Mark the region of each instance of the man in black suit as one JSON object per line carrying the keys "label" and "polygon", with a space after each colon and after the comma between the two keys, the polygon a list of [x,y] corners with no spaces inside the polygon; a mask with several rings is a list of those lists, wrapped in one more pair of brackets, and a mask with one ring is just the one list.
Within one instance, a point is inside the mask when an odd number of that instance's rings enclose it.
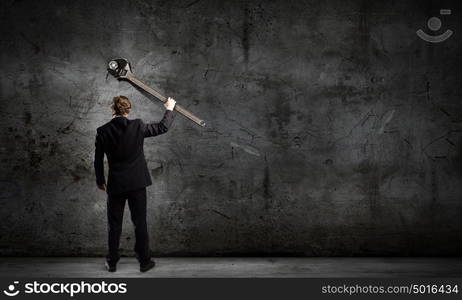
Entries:
{"label": "man in black suit", "polygon": [[[136,240],[134,249],[140,265],[140,271],[144,272],[154,267],[156,263],[151,260],[146,219],[146,187],[152,184],[143,149],[144,138],[160,135],[168,131],[175,117],[174,108],[176,101],[170,97],[164,105],[166,110],[161,122],[145,123],[140,119],[129,120],[127,117],[131,109],[131,102],[124,96],[114,97],[112,106],[113,112],[113,119],[97,129],[95,144],[95,157],[94,164],[97,187],[107,193],[108,241],[109,251],[106,257],[105,265],[108,271],[112,272],[116,271],[116,265],[120,257],[118,252],[125,204],[127,198],[135,233]],[[106,154],[109,168],[107,186],[104,174],[104,154]]]}

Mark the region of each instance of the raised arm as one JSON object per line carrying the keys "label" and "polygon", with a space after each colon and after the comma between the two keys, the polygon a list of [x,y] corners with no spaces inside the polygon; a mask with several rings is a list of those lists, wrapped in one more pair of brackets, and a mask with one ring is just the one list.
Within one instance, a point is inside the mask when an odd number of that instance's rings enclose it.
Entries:
{"label": "raised arm", "polygon": [[172,98],[168,98],[168,101],[164,105],[166,108],[164,115],[160,122],[146,123],[148,124],[142,123],[145,138],[159,135],[167,132],[171,125],[175,117],[174,107],[177,102]]}

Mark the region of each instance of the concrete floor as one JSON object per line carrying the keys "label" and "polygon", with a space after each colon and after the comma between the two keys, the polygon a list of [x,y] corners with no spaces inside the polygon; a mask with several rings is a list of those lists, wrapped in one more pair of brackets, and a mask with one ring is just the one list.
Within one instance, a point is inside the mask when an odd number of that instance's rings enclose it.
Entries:
{"label": "concrete floor", "polygon": [[214,258],[193,258],[189,257],[161,258],[156,258],[156,268],[146,273],[140,273],[135,258],[121,257],[116,274],[105,271],[103,258],[73,257],[39,257],[35,258],[1,257],[0,262],[0,277],[140,277],[319,277],[323,278],[336,277],[373,277],[377,278],[392,277],[462,277],[462,258],[381,258],[375,257],[361,258],[341,257],[331,258],[287,258],[283,257],[271,258],[242,258],[236,257]]}

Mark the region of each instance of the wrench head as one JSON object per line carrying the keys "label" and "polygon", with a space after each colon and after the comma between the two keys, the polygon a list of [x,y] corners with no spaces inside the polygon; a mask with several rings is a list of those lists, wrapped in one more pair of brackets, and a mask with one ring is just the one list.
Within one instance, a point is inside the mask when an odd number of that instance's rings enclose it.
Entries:
{"label": "wrench head", "polygon": [[129,73],[131,73],[131,66],[127,59],[121,58],[116,58],[109,61],[107,67],[108,72],[116,78],[126,78]]}

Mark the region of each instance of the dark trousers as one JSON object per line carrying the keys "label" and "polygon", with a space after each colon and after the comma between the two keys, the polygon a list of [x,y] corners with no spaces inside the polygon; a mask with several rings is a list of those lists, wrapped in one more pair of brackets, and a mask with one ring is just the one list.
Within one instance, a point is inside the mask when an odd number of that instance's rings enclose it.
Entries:
{"label": "dark trousers", "polygon": [[128,202],[132,222],[134,226],[136,239],[134,249],[138,260],[142,265],[150,260],[149,235],[148,235],[146,219],[146,187],[143,188],[114,195],[108,194],[107,203],[108,231],[108,240],[109,252],[106,257],[107,261],[110,263],[115,263],[120,259],[119,250],[119,245],[122,228],[123,217],[126,199]]}

